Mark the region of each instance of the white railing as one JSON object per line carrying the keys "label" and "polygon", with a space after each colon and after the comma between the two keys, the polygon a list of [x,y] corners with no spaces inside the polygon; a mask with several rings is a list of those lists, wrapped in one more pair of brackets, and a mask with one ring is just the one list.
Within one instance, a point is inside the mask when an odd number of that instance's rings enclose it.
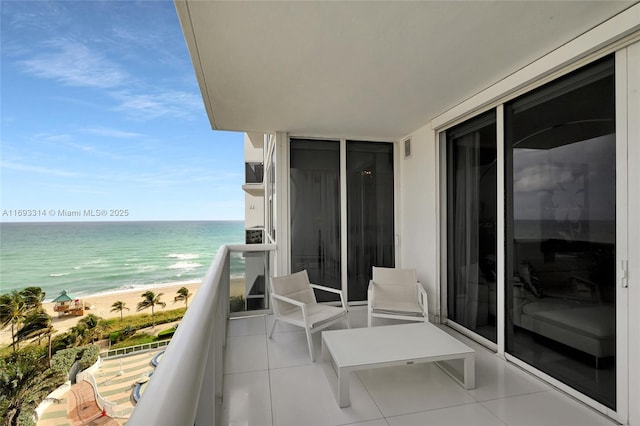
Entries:
{"label": "white railing", "polygon": [[115,358],[123,356],[128,356],[134,353],[140,352],[144,352],[156,349],[167,346],[170,342],[170,338],[166,340],[163,340],[144,344],[126,347],[115,349],[110,349],[107,351],[100,354],[100,357],[103,359]]}
{"label": "white railing", "polygon": [[77,375],[78,381],[82,380],[88,382],[92,387],[94,392],[95,400],[99,408],[105,412],[105,414],[111,417],[115,417],[114,412],[117,406],[117,404],[106,399],[100,394],[96,380],[93,374],[89,373],[83,374],[83,372]]}
{"label": "white railing", "polygon": [[226,342],[226,329],[229,307],[230,252],[268,252],[276,249],[276,245],[255,244],[247,245],[221,246],[197,293],[166,350],[162,359],[148,383],[144,393],[133,412],[127,424],[132,426],[161,425],[215,425],[220,423],[222,397],[224,350]]}

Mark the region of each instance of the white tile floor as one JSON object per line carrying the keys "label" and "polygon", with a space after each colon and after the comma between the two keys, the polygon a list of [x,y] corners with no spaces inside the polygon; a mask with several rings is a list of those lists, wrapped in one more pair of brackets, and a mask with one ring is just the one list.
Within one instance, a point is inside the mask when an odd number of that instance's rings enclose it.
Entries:
{"label": "white tile floor", "polygon": [[[351,407],[339,409],[321,366],[310,361],[304,330],[278,322],[272,340],[267,337],[273,321],[272,315],[230,320],[226,352],[223,400],[223,424],[233,425],[280,426],[312,426],[352,425],[367,426],[461,425],[519,425],[568,426],[613,425],[617,424],[518,368],[502,360],[481,346],[448,329],[452,333],[476,350],[476,389],[466,391],[435,365],[426,364],[363,371],[351,376]],[[350,310],[351,327],[366,327],[366,309],[358,307]],[[317,358],[320,358],[320,335],[316,334],[314,340]]]}

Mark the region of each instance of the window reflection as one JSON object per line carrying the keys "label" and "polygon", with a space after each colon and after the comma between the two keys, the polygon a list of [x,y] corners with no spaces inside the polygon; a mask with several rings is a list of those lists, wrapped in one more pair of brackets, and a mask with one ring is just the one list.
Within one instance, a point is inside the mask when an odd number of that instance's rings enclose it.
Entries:
{"label": "window reflection", "polygon": [[[341,288],[340,223],[340,159],[339,142],[296,139],[292,139],[290,145],[290,165],[291,239],[291,273],[306,269],[311,282],[335,288]],[[337,296],[326,292],[318,292],[316,297],[320,301],[337,300]]]}
{"label": "window reflection", "polygon": [[493,342],[497,341],[496,239],[497,165],[495,112],[491,111],[453,128],[447,131],[447,303],[447,317]]}
{"label": "window reflection", "polygon": [[513,101],[505,109],[507,200],[507,351],[611,408],[615,408],[615,193],[615,109],[613,59],[607,58]]}

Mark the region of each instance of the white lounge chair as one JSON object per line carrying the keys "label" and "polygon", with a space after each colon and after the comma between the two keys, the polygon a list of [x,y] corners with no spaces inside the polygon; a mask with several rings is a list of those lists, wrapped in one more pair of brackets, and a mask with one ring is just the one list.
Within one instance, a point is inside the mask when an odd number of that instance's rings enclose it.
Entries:
{"label": "white lounge chair", "polygon": [[[280,321],[298,326],[305,329],[311,361],[315,360],[311,335],[341,320],[345,320],[348,328],[350,328],[346,305],[342,291],[310,283],[307,272],[304,270],[293,274],[280,277],[272,277],[271,282],[271,301],[275,319],[269,335],[271,339],[277,322]],[[342,307],[338,307],[325,304],[318,304],[314,293],[314,289],[335,293],[340,296]]]}
{"label": "white lounge chair", "polygon": [[415,269],[403,269],[374,267],[368,290],[368,326],[372,327],[372,317],[428,322],[428,300],[426,291],[421,284],[417,281]]}

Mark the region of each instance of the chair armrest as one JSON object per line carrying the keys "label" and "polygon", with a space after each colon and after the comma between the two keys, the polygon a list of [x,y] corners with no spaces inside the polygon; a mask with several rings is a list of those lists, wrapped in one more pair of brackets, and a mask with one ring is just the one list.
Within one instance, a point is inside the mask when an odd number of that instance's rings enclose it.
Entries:
{"label": "chair armrest", "polygon": [[282,301],[299,307],[304,307],[306,304],[302,302],[280,295],[271,293],[271,297]]}
{"label": "chair armrest", "polygon": [[338,294],[341,294],[342,292],[341,290],[329,287],[319,285],[315,284],[310,284],[310,285],[312,288],[321,290]]}
{"label": "chair armrest", "polygon": [[296,306],[301,309],[302,313],[303,320],[305,324],[309,325],[309,319],[307,311],[307,304],[284,296],[271,293],[271,297],[292,305]]}
{"label": "chair armrest", "polygon": [[319,285],[315,284],[310,284],[311,288],[325,291],[337,294],[340,296],[340,299],[343,307],[346,307],[345,300],[344,302],[343,294],[342,290],[337,289],[329,287]]}
{"label": "chair armrest", "polygon": [[375,282],[372,280],[370,280],[369,285],[367,291],[367,297],[368,305],[372,306],[374,305],[375,297]]}
{"label": "chair armrest", "polygon": [[425,315],[428,315],[428,295],[426,291],[420,282],[419,281],[415,283],[417,288],[418,294],[418,300],[419,304],[422,308]]}

